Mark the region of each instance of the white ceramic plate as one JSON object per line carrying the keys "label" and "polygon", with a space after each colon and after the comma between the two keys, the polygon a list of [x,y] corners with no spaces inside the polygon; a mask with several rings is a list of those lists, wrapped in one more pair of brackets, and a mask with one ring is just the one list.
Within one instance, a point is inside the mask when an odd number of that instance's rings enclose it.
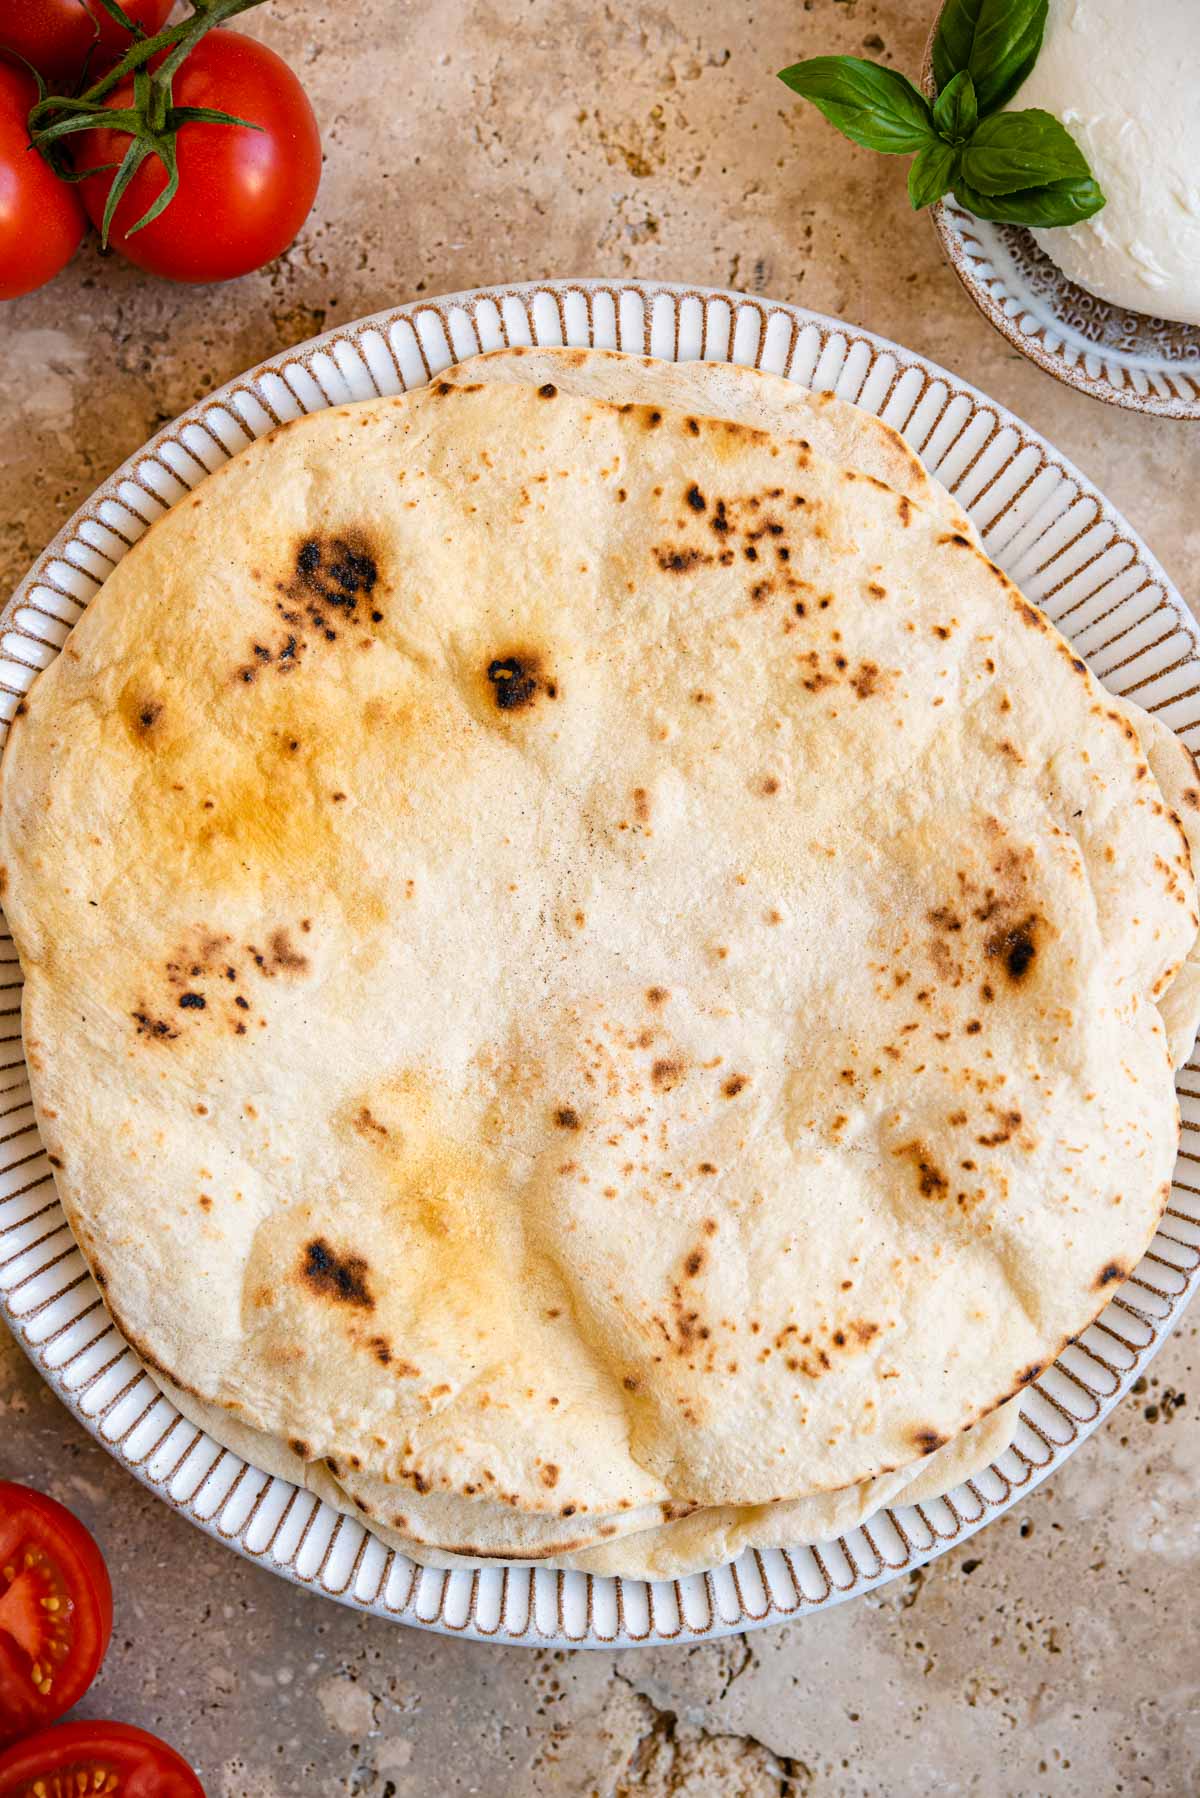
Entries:
{"label": "white ceramic plate", "polygon": [[[1200,1281],[1200,1064],[1190,1063],[1179,1079],[1185,1130],[1171,1203],[1151,1251],[1098,1320],[1026,1393],[1015,1445],[984,1473],[933,1504],[885,1509],[846,1537],[818,1548],[752,1553],[700,1577],[655,1583],[486,1565],[450,1573],[420,1569],[308,1493],[252,1467],[181,1418],[110,1321],[60,1208],[29,1100],[19,1029],[20,975],[10,938],[0,937],[5,996],[0,1029],[0,1314],[65,1404],[121,1463],[195,1524],[284,1577],[376,1614],[421,1627],[507,1643],[606,1646],[707,1639],[828,1606],[923,1564],[997,1515],[1072,1453],[1137,1378]],[[597,345],[674,358],[752,363],[858,403],[896,425],[970,513],[990,554],[1061,627],[1114,692],[1131,695],[1200,747],[1200,653],[1184,604],[1138,536],[1076,470],[1025,424],[952,375],[882,339],[799,308],[732,293],[631,282],[551,282],[485,290],[388,310],[279,355],[192,407],[104,483],[48,547],[0,615],[0,730],[111,569],[154,518],[245,444],[280,421],[333,404],[419,386],[452,361],[508,343]]]}

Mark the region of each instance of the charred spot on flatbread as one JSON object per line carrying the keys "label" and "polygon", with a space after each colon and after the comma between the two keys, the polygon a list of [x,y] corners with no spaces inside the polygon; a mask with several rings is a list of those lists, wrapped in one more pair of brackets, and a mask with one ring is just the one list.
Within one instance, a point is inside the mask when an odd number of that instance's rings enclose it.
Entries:
{"label": "charred spot on flatbread", "polygon": [[516,713],[528,711],[542,697],[552,700],[558,698],[558,683],[547,671],[543,652],[527,647],[505,649],[486,662],[486,679],[494,708],[502,713]]}
{"label": "charred spot on flatbread", "polygon": [[893,1152],[910,1163],[917,1190],[921,1197],[936,1200],[944,1199],[949,1192],[950,1184],[947,1177],[935,1160],[933,1152],[923,1140],[914,1139],[896,1148]]}
{"label": "charred spot on flatbread", "polygon": [[999,963],[1010,982],[1016,986],[1025,981],[1033,967],[1038,950],[1038,928],[1041,921],[1035,913],[1015,923],[993,932],[985,941],[985,955]]}
{"label": "charred spot on flatbread", "polygon": [[180,1035],[179,1030],[166,1019],[139,1008],[130,1014],[136,1024],[138,1037],[161,1042],[174,1040]]}
{"label": "charred spot on flatbread", "polygon": [[380,624],[384,616],[378,602],[381,583],[380,556],[370,532],[362,527],[347,527],[344,531],[306,535],[295,546],[290,574],[276,582],[276,610],[288,630],[278,642],[253,641],[248,659],[236,670],[235,679],[252,685],[261,672],[273,665],[279,673],[289,673],[313,644],[337,641],[342,631],[355,626],[360,640],[362,626]]}
{"label": "charred spot on flatbread", "polygon": [[118,702],[118,710],[132,741],[146,748],[161,739],[164,729],[164,700],[149,689],[142,680],[132,680]]}
{"label": "charred spot on flatbread", "polygon": [[257,970],[266,978],[272,978],[279,974],[298,975],[308,972],[310,965],[309,958],[296,947],[286,927],[277,927],[268,936],[265,949],[260,949],[252,943],[247,945],[248,952]]}
{"label": "charred spot on flatbread", "polygon": [[369,1266],[365,1258],[353,1253],[345,1254],[335,1251],[324,1237],[316,1237],[305,1246],[300,1269],[300,1278],[307,1289],[312,1293],[355,1309],[374,1310],[376,1300],[368,1283]]}
{"label": "charred spot on flatbread", "polygon": [[692,546],[669,544],[654,547],[651,552],[659,569],[664,572],[679,574],[691,572],[702,566],[711,565],[714,559],[712,555]]}
{"label": "charred spot on flatbread", "polygon": [[656,1091],[666,1093],[672,1091],[685,1077],[687,1070],[686,1060],[678,1055],[657,1057],[652,1064],[650,1074],[651,1084]]}
{"label": "charred spot on flatbread", "polygon": [[319,601],[338,609],[353,611],[361,601],[374,593],[379,577],[377,562],[364,535],[356,532],[345,535],[307,537],[300,543],[295,556],[295,578],[300,587]]}

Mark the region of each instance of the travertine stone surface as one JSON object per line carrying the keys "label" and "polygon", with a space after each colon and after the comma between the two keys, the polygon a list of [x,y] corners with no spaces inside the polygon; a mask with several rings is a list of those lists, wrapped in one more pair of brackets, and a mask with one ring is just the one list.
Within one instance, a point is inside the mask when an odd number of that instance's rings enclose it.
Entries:
{"label": "travertine stone surface", "polygon": [[[602,1798],[980,1795],[1190,1794],[1200,1790],[1200,1396],[1198,1323],[1185,1320],[1134,1397],[1054,1480],[998,1523],[927,1570],[826,1615],[706,1647],[597,1655],[501,1650],[404,1631],[303,1594],[212,1544],[115,1468],[0,1336],[0,1474],[41,1484],[85,1516],[107,1551],[118,1591],[115,1644],[85,1712],[126,1717],[164,1733],[200,1766],[210,1798],[443,1798]],[[399,300],[513,277],[624,273],[746,288],[846,316],[946,362],[1045,431],[1135,522],[1187,596],[1194,597],[1200,518],[1195,498],[1200,429],[1107,409],[1058,385],[1019,358],[976,314],[904,199],[904,164],[853,149],[773,80],[773,70],[804,55],[846,50],[916,70],[933,0],[676,0],[672,6],[553,0],[274,0],[240,24],[282,50],[309,84],[323,128],[328,161],[317,208],[294,248],[273,268],[222,289],[172,289],[87,248],[55,286],[0,311],[0,585],[6,590],[94,483],[193,398],[283,345]]]}

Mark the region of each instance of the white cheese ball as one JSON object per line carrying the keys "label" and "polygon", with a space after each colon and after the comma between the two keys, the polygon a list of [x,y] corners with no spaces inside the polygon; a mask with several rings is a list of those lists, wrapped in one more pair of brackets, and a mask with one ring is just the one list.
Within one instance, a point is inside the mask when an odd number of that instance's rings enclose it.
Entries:
{"label": "white cheese ball", "polygon": [[1032,72],[1010,104],[1012,111],[1041,107],[1060,119],[1080,145],[1108,201],[1090,220],[1073,226],[1035,231],[1036,241],[1068,277],[1107,301],[1145,313],[1187,323],[1200,323],[1200,0],[1051,0],[1044,45]]}

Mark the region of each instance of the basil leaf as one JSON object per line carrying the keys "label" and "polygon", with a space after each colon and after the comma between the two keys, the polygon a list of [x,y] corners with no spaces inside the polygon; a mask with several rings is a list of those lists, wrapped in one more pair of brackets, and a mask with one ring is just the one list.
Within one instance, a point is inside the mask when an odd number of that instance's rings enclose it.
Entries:
{"label": "basil leaf", "polygon": [[958,73],[968,69],[974,37],[975,22],[983,0],[945,0],[936,25],[931,56],[934,79],[940,93]]}
{"label": "basil leaf", "polygon": [[913,209],[920,210],[934,203],[952,187],[958,168],[959,150],[951,144],[936,142],[925,147],[914,159],[908,173],[908,193]]}
{"label": "basil leaf", "polygon": [[1001,195],[1070,178],[1089,178],[1091,171],[1085,157],[1065,127],[1051,114],[1038,108],[1026,111],[998,113],[980,124],[962,153],[963,180],[987,195]]}
{"label": "basil leaf", "polygon": [[929,103],[907,79],[895,71],[855,57],[831,56],[810,59],[781,71],[778,78],[803,97],[810,100],[841,133],[862,146],[889,154],[906,154],[919,150],[935,138]]}
{"label": "basil leaf", "polygon": [[932,53],[933,72],[940,93],[960,71],[968,70],[973,78],[981,118],[995,112],[1013,97],[1031,70],[1040,51],[1048,10],[1048,0],[946,0],[936,31]]}
{"label": "basil leaf", "polygon": [[932,108],[932,118],[935,129],[947,143],[958,145],[969,140],[976,129],[978,118],[977,103],[973,80],[968,70],[961,70],[939,94]]}
{"label": "basil leaf", "polygon": [[1103,207],[1106,197],[1092,176],[1070,177],[1043,185],[1014,191],[1002,196],[985,195],[962,180],[955,181],[954,196],[960,205],[982,219],[1020,224],[1036,228],[1072,225],[1091,216]]}

